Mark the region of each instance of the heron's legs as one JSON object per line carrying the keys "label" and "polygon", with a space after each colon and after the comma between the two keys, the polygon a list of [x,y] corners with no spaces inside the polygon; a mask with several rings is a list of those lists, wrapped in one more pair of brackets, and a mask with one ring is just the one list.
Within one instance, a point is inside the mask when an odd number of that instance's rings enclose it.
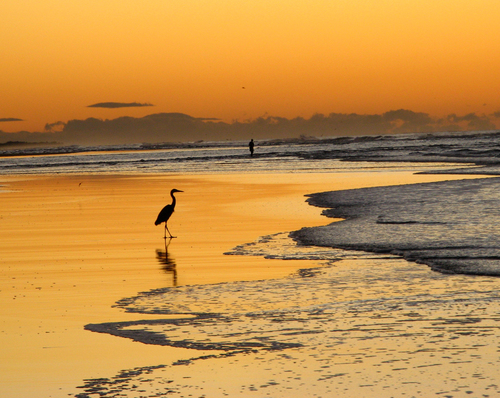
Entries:
{"label": "heron's legs", "polygon": [[169,238],[175,238],[177,237],[173,236],[172,235],[168,229],[167,224],[167,222],[165,222],[165,232],[164,239],[168,238],[166,236],[166,234],[167,230],[169,234]]}

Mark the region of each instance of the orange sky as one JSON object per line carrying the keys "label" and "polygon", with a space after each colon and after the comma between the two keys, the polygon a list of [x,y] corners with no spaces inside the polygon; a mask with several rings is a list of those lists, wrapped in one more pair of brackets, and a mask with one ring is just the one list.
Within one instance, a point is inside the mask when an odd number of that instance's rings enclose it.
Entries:
{"label": "orange sky", "polygon": [[[110,118],[127,115],[138,117],[157,112],[181,112],[197,117],[216,117],[227,121],[252,118],[267,114],[291,118],[297,116],[309,117],[315,113],[377,113],[403,108],[440,117],[452,113],[461,115],[472,112],[487,115],[500,110],[500,0],[313,0],[144,0],[3,0],[0,21],[0,118],[20,118],[23,122],[0,122],[0,131],[42,131],[46,123],[91,117]],[[153,103],[155,107],[110,109],[88,108],[92,103],[111,102]]]}

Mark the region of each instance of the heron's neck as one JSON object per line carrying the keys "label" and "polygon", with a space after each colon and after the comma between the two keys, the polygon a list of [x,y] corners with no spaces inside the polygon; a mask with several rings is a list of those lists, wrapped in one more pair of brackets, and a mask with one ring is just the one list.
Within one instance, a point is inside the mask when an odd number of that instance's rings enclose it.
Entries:
{"label": "heron's neck", "polygon": [[171,192],[172,202],[172,206],[174,207],[176,203],[176,199],[173,192],[172,194]]}

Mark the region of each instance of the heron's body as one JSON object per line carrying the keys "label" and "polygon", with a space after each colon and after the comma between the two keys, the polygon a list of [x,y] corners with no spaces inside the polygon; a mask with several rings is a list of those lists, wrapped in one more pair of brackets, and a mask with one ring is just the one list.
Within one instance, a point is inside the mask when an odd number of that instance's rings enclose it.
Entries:
{"label": "heron's body", "polygon": [[166,238],[166,232],[168,231],[169,234],[172,239],[173,237],[168,229],[167,224],[168,221],[174,211],[176,203],[176,199],[174,195],[175,192],[184,192],[176,189],[172,189],[170,193],[170,194],[172,198],[172,203],[168,205],[165,206],[160,212],[155,222],[155,225],[160,225],[163,221],[165,224],[165,233],[164,237]]}

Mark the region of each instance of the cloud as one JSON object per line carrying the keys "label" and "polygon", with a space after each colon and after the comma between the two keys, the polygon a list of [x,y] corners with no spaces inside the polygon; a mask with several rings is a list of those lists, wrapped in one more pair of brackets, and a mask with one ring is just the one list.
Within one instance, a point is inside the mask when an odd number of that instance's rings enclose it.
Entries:
{"label": "cloud", "polygon": [[57,121],[59,122],[51,123],[52,124],[47,123],[44,128],[44,131],[49,132],[58,132],[63,130],[66,125],[67,124],[61,121]]}
{"label": "cloud", "polygon": [[410,110],[400,109],[386,112],[382,114],[352,114],[332,113],[328,115],[316,114],[308,119],[300,117],[289,119],[283,117],[266,115],[255,119],[226,123],[213,118],[198,118],[180,113],[164,113],[152,114],[141,118],[125,117],[108,120],[92,118],[84,120],[71,120],[65,124],[58,140],[71,143],[90,143],[182,142],[202,140],[261,139],[288,138],[303,136],[339,136],[374,135],[424,132],[457,131],[468,129],[479,129],[494,128],[487,118],[471,114],[460,117],[452,114],[446,119],[435,119],[426,113],[416,112]]}
{"label": "cloud", "polygon": [[314,115],[309,118],[298,117],[290,119],[282,117],[266,115],[255,119],[227,123],[215,118],[200,118],[180,113],[157,113],[138,118],[134,117],[121,117],[113,119],[104,119],[90,118],[83,120],[71,120],[65,123],[60,121],[46,124],[44,133],[0,133],[0,139],[26,141],[55,141],[67,144],[109,144],[179,142],[232,140],[296,138],[302,136],[329,137],[334,136],[354,136],[411,133],[427,133],[453,131],[492,130],[496,128],[489,116],[470,114],[459,116],[453,113],[445,118],[433,118],[429,114],[403,109],[398,109],[379,114],[335,113]]}
{"label": "cloud", "polygon": [[92,105],[88,105],[87,107],[102,108],[115,108],[136,107],[142,107],[155,106],[149,103],[139,103],[135,102],[131,103],[109,102],[103,102],[101,103],[97,103]]}
{"label": "cloud", "polygon": [[492,130],[497,127],[492,123],[488,117],[484,115],[480,116],[474,113],[470,113],[463,116],[457,116],[456,114],[452,114],[448,115],[448,120],[453,123],[457,123],[466,122],[468,130]]}
{"label": "cloud", "polygon": [[64,142],[77,143],[127,143],[173,141],[187,141],[201,139],[209,139],[211,132],[210,125],[204,122],[210,119],[197,118],[181,113],[157,113],[140,118],[130,117],[129,116],[103,120],[95,118],[89,118],[85,120],[71,120],[67,122],[59,135]]}
{"label": "cloud", "polygon": [[15,118],[0,118],[0,122],[11,122],[24,121],[23,119]]}

